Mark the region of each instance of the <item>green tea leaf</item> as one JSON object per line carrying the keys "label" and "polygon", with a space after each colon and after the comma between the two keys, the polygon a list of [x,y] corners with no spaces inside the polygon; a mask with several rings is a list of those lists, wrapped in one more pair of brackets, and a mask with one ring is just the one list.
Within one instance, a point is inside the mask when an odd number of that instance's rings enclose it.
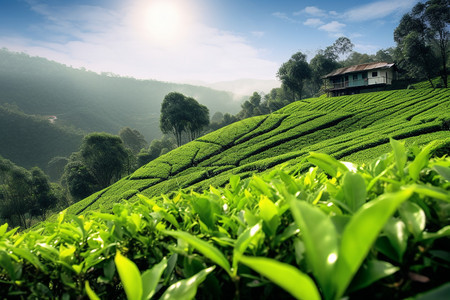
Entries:
{"label": "green tea leaf", "polygon": [[0,227],[0,237],[1,237],[6,233],[8,226],[8,225],[9,224],[5,223],[1,226]]}
{"label": "green tea leaf", "polygon": [[178,231],[166,231],[165,229],[162,233],[184,240],[205,256],[220,266],[225,270],[231,275],[231,270],[230,265],[228,261],[221,251],[216,248],[212,245],[186,232]]}
{"label": "green tea leaf", "polygon": [[412,189],[407,189],[396,193],[384,194],[376,199],[363,205],[353,216],[347,225],[342,235],[341,243],[339,251],[339,257],[337,261],[334,277],[336,281],[336,288],[337,292],[334,298],[340,298],[345,291],[351,280],[361,265],[380,232],[383,228],[388,220],[400,204],[408,199],[413,194]]}
{"label": "green tea leaf", "polygon": [[190,278],[179,281],[171,285],[163,294],[160,299],[163,300],[189,300],[194,298],[196,294],[198,286],[206,279],[206,276],[214,270],[215,266],[211,267],[203,270],[198,273]]}
{"label": "green tea leaf", "polygon": [[450,181],[450,168],[448,167],[438,165],[434,165],[433,168],[441,177],[447,181]]}
{"label": "green tea leaf", "polygon": [[384,227],[384,233],[388,238],[391,245],[395,250],[397,255],[397,261],[402,262],[403,255],[406,250],[407,246],[408,235],[406,229],[405,223],[401,220],[391,217],[386,223]]}
{"label": "green tea leaf", "polygon": [[11,280],[13,281],[17,280],[16,275],[16,274],[13,263],[9,255],[4,251],[0,251],[0,267],[7,271],[8,274]]}
{"label": "green tea leaf", "polygon": [[432,186],[418,185],[414,185],[414,191],[419,194],[433,198],[439,199],[448,202],[450,202],[450,194],[446,191],[436,187]]}
{"label": "green tea leaf", "polygon": [[142,300],[146,299],[150,299],[154,294],[159,281],[163,273],[167,266],[167,259],[163,257],[163,260],[159,263],[155,265],[150,269],[142,273],[141,277],[142,281],[143,291],[142,296]]}
{"label": "green tea leaf", "polygon": [[324,293],[326,298],[333,293],[332,280],[335,275],[334,270],[335,263],[338,256],[338,246],[337,233],[334,225],[331,219],[320,209],[306,202],[293,200],[290,203],[292,213],[295,221],[300,229],[300,232],[306,248],[306,259],[311,268],[314,275],[318,281]]}
{"label": "green tea leaf", "polygon": [[280,219],[278,215],[278,209],[276,205],[269,199],[265,195],[261,195],[260,200],[258,205],[260,210],[260,214],[259,215],[264,222],[269,232],[268,233],[266,229],[265,232],[271,235],[275,235],[277,229],[280,224]]}
{"label": "green tea leaf", "polygon": [[235,244],[233,254],[233,264],[232,262],[233,270],[233,275],[236,275],[237,271],[237,266],[239,258],[244,254],[247,248],[256,238],[261,231],[262,227],[260,223],[259,223],[251,227],[247,228],[244,232],[240,234]]}
{"label": "green tea leaf", "polygon": [[333,177],[337,177],[336,176],[339,170],[341,170],[345,172],[349,172],[346,166],[329,155],[321,153],[319,153],[311,152],[309,156],[307,158],[308,161],[317,166]]}
{"label": "green tea leaf", "polygon": [[230,184],[230,186],[233,192],[236,192],[236,188],[237,188],[240,182],[240,177],[237,175],[231,175],[229,180]]}
{"label": "green tea leaf", "polygon": [[450,225],[448,225],[442,228],[438,231],[434,233],[426,232],[423,233],[422,240],[429,239],[435,239],[450,236]]}
{"label": "green tea leaf", "polygon": [[421,152],[416,156],[414,160],[409,166],[409,174],[412,179],[416,181],[418,180],[420,171],[428,164],[428,161],[430,153],[434,148],[435,144],[435,142],[431,142],[421,150]]}
{"label": "green tea leaf", "polygon": [[388,262],[376,260],[372,259],[367,261],[367,263],[363,264],[359,270],[351,284],[349,291],[356,291],[363,288],[368,286],[373,283],[383,278],[391,275],[398,271],[400,268],[394,266]]}
{"label": "green tea leaf", "polygon": [[88,296],[90,300],[100,300],[100,299],[95,292],[91,289],[88,281],[85,281],[85,287],[86,293]]}
{"label": "green tea leaf", "polygon": [[393,148],[396,165],[399,172],[400,176],[403,176],[404,172],[404,168],[406,164],[407,160],[407,156],[406,151],[404,144],[391,138],[390,139],[390,143],[392,148]]}
{"label": "green tea leaf", "polygon": [[123,256],[118,250],[114,259],[121,281],[124,287],[125,292],[127,296],[127,299],[131,300],[136,299],[141,299],[143,292],[142,282],[140,273],[136,265],[130,260],[124,256]]}
{"label": "green tea leaf", "polygon": [[422,234],[426,224],[426,217],[425,213],[421,207],[415,203],[410,201],[405,201],[399,208],[399,212],[401,217],[405,223],[407,228],[410,233],[414,235],[415,238],[419,238]]}
{"label": "green tea leaf", "polygon": [[360,174],[351,172],[347,172],[343,178],[343,186],[342,186],[344,194],[344,198],[345,202],[350,209],[354,212],[356,211],[365,203],[367,194],[365,180]]}
{"label": "green tea leaf", "polygon": [[256,271],[284,289],[297,299],[313,300],[317,299],[318,300],[322,298],[313,280],[308,276],[293,266],[273,259],[261,257],[254,257],[242,256],[239,261]]}

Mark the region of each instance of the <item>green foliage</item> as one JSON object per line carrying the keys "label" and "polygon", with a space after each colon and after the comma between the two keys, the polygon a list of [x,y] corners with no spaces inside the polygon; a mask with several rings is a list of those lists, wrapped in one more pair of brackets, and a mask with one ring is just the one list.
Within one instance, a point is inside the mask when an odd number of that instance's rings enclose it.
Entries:
{"label": "green foliage", "polygon": [[0,131],[0,154],[4,157],[25,168],[30,168],[37,166],[45,170],[49,161],[54,157],[59,156],[68,156],[80,146],[83,134],[72,129],[55,124],[51,124],[46,117],[41,117],[24,113],[17,107],[10,105],[4,104],[0,98]]}
{"label": "green foliage", "polygon": [[170,133],[175,136],[178,146],[181,146],[182,142],[183,133],[188,134],[190,142],[199,136],[203,128],[209,124],[209,111],[207,107],[198,103],[195,99],[186,96],[180,93],[172,92],[165,96],[161,105],[160,126],[161,131],[166,134]]}
{"label": "green foliage", "polygon": [[[293,103],[272,114],[249,118],[232,124],[204,136],[155,159],[116,185],[106,190],[100,195],[89,197],[84,203],[91,205],[87,209],[110,208],[126,194],[126,199],[136,199],[130,189],[150,197],[192,186],[196,191],[208,188],[211,184],[215,186],[225,185],[231,175],[240,175],[242,179],[256,172],[266,170],[281,164],[296,165],[306,157],[309,152],[327,154],[339,160],[350,160],[359,163],[367,162],[390,149],[389,137],[394,138],[406,146],[421,145],[436,140],[441,140],[434,146],[440,156],[449,153],[449,137],[448,132],[450,116],[448,112],[448,99],[450,91],[446,89],[419,89],[381,92],[331,98],[322,97],[304,100]],[[78,213],[82,208],[80,203],[76,209],[69,208],[70,213]],[[400,159],[397,168],[404,163]],[[340,197],[339,201],[346,201],[344,197]]]}
{"label": "green foliage", "polygon": [[[4,297],[67,298],[86,296],[92,299],[114,297],[118,299],[193,299],[241,297],[247,299],[294,297],[300,299],[383,298],[406,298],[444,287],[450,271],[449,266],[442,259],[449,255],[446,245],[450,232],[448,222],[448,206],[450,202],[450,183],[445,177],[450,169],[450,158],[431,158],[427,155],[433,147],[428,145],[422,149],[401,148],[396,140],[390,140],[394,150],[365,165],[340,162],[326,155],[310,154],[307,158],[320,164],[299,175],[297,171],[306,165],[273,169],[246,179],[231,175],[225,188],[210,187],[200,193],[190,190],[154,197],[139,196],[137,201],[115,204],[111,214],[98,211],[78,216],[62,212],[55,221],[43,223],[40,227],[23,233],[7,230],[7,225],[0,226],[0,292]],[[397,168],[402,165],[406,171],[416,164],[420,167],[418,178]],[[351,192],[349,185],[354,185],[356,190]]]}

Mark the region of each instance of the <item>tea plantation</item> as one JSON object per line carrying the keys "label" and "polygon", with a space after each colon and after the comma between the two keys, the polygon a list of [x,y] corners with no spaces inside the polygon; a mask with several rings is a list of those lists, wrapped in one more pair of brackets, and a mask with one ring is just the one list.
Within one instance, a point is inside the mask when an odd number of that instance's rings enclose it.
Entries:
{"label": "tea plantation", "polygon": [[251,299],[446,299],[450,293],[450,248],[450,150],[450,89],[418,89],[381,92],[332,98],[323,97],[296,102],[270,115],[255,117],[235,123],[178,148],[155,160],[113,185],[83,200],[29,231],[8,230],[8,224],[0,225],[0,295],[2,299]]}
{"label": "tea plantation", "polygon": [[221,186],[228,182],[231,175],[239,175],[242,179],[280,164],[296,165],[310,152],[327,153],[340,160],[350,160],[357,163],[368,161],[389,150],[389,137],[405,141],[407,145],[417,144],[422,145],[437,139],[443,139],[447,152],[450,141],[450,89],[419,89],[417,90],[399,90],[329,98],[323,97],[303,100],[292,104],[270,115],[254,117],[235,123],[178,148],[155,160],[108,188],[93,195],[69,208],[69,213],[79,214],[89,210],[97,210],[110,211],[114,203],[122,199],[135,200],[138,193],[151,197],[188,187],[199,191],[212,185]]}

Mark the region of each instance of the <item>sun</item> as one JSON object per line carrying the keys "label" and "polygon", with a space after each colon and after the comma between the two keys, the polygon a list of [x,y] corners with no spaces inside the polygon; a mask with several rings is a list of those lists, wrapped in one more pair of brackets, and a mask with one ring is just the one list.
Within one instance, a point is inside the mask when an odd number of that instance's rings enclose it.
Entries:
{"label": "sun", "polygon": [[182,8],[175,1],[165,0],[157,0],[151,2],[149,6],[145,17],[146,21],[146,29],[150,34],[152,38],[161,41],[173,41],[181,36],[183,29],[183,24],[184,18]]}

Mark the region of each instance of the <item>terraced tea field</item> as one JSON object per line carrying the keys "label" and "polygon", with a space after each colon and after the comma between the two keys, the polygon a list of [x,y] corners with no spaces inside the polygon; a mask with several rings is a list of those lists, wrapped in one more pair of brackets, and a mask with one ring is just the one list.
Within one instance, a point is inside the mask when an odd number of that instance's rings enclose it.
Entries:
{"label": "terraced tea field", "polygon": [[329,98],[324,97],[308,99],[296,102],[272,114],[250,118],[230,125],[176,149],[142,167],[133,174],[70,207],[68,213],[80,214],[88,210],[110,210],[114,204],[122,199],[136,199],[137,192],[150,197],[189,187],[200,190],[210,185],[220,186],[228,182],[231,175],[236,174],[243,178],[281,164],[296,165],[310,152],[320,152],[329,154],[340,160],[350,159],[354,162],[363,162],[372,159],[389,150],[389,137],[405,141],[407,146],[415,143],[421,145],[440,138],[447,149],[450,142],[450,89],[419,89],[417,90],[399,90]]}

